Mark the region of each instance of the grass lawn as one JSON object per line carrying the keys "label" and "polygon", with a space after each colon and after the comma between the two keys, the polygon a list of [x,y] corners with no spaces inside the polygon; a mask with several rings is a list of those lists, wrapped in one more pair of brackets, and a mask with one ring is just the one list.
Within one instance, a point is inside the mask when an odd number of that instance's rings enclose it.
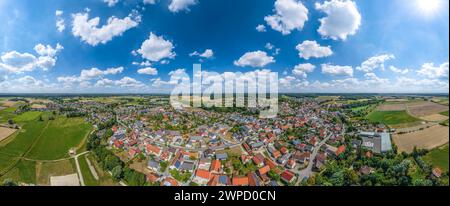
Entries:
{"label": "grass lawn", "polygon": [[449,116],[449,111],[443,111],[445,112],[441,112],[440,114],[445,116]]}
{"label": "grass lawn", "polygon": [[442,169],[444,171],[448,171],[449,169],[449,144],[446,144],[446,145],[439,148],[434,149],[427,154],[423,159],[433,165],[433,167],[438,167]]}
{"label": "grass lawn", "polygon": [[14,121],[17,122],[26,122],[30,121],[37,120],[40,115],[42,115],[42,112],[34,111],[29,111],[31,112],[26,112],[19,115],[13,118]]}
{"label": "grass lawn", "polygon": [[83,140],[92,129],[91,125],[87,123],[81,118],[73,118],[59,117],[54,120],[49,122],[48,126],[43,133],[41,138],[37,141],[35,147],[34,145],[32,149],[27,155],[28,159],[29,158],[40,160],[51,160],[60,159],[68,156],[68,150],[73,147],[77,147],[81,144]]}
{"label": "grass lawn", "polygon": [[411,116],[405,111],[375,111],[370,113],[367,117],[368,120],[372,122],[379,122],[388,125],[394,125],[398,124],[411,123],[420,121],[420,119]]}
{"label": "grass lawn", "polygon": [[81,155],[83,156],[79,156],[78,159],[80,167],[81,172],[83,176],[85,185],[88,186],[99,186],[99,182],[95,179],[91,172],[87,162],[86,159],[86,155]]}

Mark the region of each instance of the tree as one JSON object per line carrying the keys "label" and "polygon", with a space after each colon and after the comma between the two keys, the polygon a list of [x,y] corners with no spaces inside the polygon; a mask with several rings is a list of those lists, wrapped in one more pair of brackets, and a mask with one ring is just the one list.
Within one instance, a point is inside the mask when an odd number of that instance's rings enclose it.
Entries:
{"label": "tree", "polygon": [[42,115],[39,116],[39,121],[43,121]]}
{"label": "tree", "polygon": [[142,186],[144,185],[146,181],[145,176],[144,174],[140,173],[128,168],[125,168],[124,171],[123,176],[125,180],[129,185],[134,186]]}
{"label": "tree", "polygon": [[272,170],[271,169],[268,173],[268,176],[272,179],[278,181],[280,181],[281,178],[279,174],[278,174]]}
{"label": "tree", "polygon": [[2,185],[5,186],[18,186],[18,184],[11,179],[9,178],[4,180]]}
{"label": "tree", "polygon": [[111,170],[112,174],[112,178],[116,181],[120,181],[118,180],[122,179],[123,175],[122,167],[120,165],[115,167],[114,167],[112,171]]}
{"label": "tree", "polygon": [[116,167],[118,166],[122,166],[122,164],[121,160],[117,157],[113,155],[110,155],[106,156],[106,157],[104,161],[104,167],[109,170],[111,170]]}

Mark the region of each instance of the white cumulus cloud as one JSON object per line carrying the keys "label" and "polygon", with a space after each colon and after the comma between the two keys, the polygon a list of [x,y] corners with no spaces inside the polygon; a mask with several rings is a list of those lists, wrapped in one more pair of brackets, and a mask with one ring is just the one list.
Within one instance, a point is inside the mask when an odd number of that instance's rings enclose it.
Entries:
{"label": "white cumulus cloud", "polygon": [[267,53],[262,51],[256,51],[252,52],[248,52],[243,55],[239,60],[233,62],[237,66],[243,67],[247,66],[254,67],[263,67],[271,63],[274,63],[275,61],[273,57],[267,55]]}
{"label": "white cumulus cloud", "polygon": [[321,65],[322,69],[322,73],[324,74],[328,74],[334,76],[353,76],[353,68],[349,66],[342,66],[327,64],[323,64]]}
{"label": "white cumulus cloud", "polygon": [[394,66],[391,66],[389,67],[392,72],[400,74],[404,74],[402,75],[409,73],[409,69],[400,69]]}
{"label": "white cumulus cloud", "polygon": [[108,6],[111,7],[115,6],[119,1],[120,0],[103,0],[103,2],[107,3]]}
{"label": "white cumulus cloud", "polygon": [[327,16],[320,19],[321,24],[318,31],[323,37],[328,38],[335,40],[341,39],[346,40],[349,35],[355,35],[361,24],[361,15],[358,10],[357,6],[355,2],[350,0],[330,0],[332,1],[327,1],[322,4],[318,3],[315,4],[316,9],[323,12],[327,14]]}
{"label": "white cumulus cloud", "polygon": [[333,54],[333,51],[332,51],[330,46],[327,46],[327,47],[319,45],[316,41],[311,41],[307,40],[302,43],[297,45],[296,48],[299,52],[299,56],[307,60],[312,57],[317,58],[325,57],[330,56]]}
{"label": "white cumulus cloud", "polygon": [[199,2],[196,0],[171,0],[171,2],[168,7],[170,11],[175,13],[181,11],[189,11],[189,6],[195,5]]}
{"label": "white cumulus cloud", "polygon": [[271,26],[271,28],[282,33],[284,35],[288,35],[294,30],[302,30],[306,21],[308,20],[308,10],[300,1],[294,0],[277,0],[274,5],[275,9],[274,10],[275,14],[267,16],[265,18],[266,23]]}
{"label": "white cumulus cloud", "polygon": [[203,58],[207,58],[208,59],[213,57],[214,55],[214,54],[213,50],[209,49],[207,49],[202,53],[198,53],[200,52],[195,51],[190,54],[191,58],[193,56],[198,56]]}
{"label": "white cumulus cloud", "polygon": [[148,68],[143,68],[138,70],[137,72],[140,74],[155,75],[159,74],[158,73],[157,69],[150,67],[146,67]]}
{"label": "white cumulus cloud", "polygon": [[172,59],[177,55],[174,51],[173,53],[174,46],[172,42],[164,39],[163,36],[158,36],[151,32],[149,38],[142,43],[141,48],[136,52],[140,54],[141,54],[142,57],[148,60],[153,62],[157,62],[159,61],[167,58]]}
{"label": "white cumulus cloud", "polygon": [[258,32],[266,32],[266,27],[265,26],[260,24],[260,25],[257,26],[256,29]]}
{"label": "white cumulus cloud", "polygon": [[385,67],[384,63],[389,60],[395,59],[395,56],[391,54],[382,54],[384,55],[380,55],[371,57],[362,63],[361,66],[357,67],[356,69],[360,71],[366,72],[366,73],[374,71],[376,69],[380,69],[384,71]]}
{"label": "white cumulus cloud", "polygon": [[448,80],[449,76],[449,63],[447,62],[444,63],[438,66],[434,66],[434,64],[432,63],[426,63],[423,65],[422,65],[421,69],[417,71],[418,74],[432,79],[447,78]]}
{"label": "white cumulus cloud", "polygon": [[55,11],[56,21],[56,25],[57,29],[59,32],[63,32],[65,29],[65,20],[62,18],[63,12],[62,10],[57,10]]}
{"label": "white cumulus cloud", "polygon": [[40,44],[36,45],[34,49],[38,56],[28,53],[21,53],[16,51],[12,51],[8,52],[2,54],[0,64],[0,69],[9,72],[16,73],[31,72],[37,68],[41,68],[42,70],[46,71],[52,68],[56,65],[57,58],[57,54],[64,48],[58,43],[55,48],[49,45],[44,45]]}
{"label": "white cumulus cloud", "polygon": [[309,73],[313,72],[316,67],[313,65],[309,63],[304,63],[306,64],[300,64],[296,65],[292,71],[293,74],[297,76],[304,77],[302,78],[307,78],[307,73]]}
{"label": "white cumulus cloud", "polygon": [[134,27],[138,26],[141,20],[140,15],[135,12],[122,19],[113,16],[108,19],[106,24],[100,27],[99,28],[100,19],[101,18],[97,17],[89,19],[89,13],[78,13],[72,15],[73,20],[72,29],[72,33],[75,37],[79,37],[85,42],[92,46],[96,46],[100,43],[105,44],[110,41],[116,36],[120,36],[126,31]]}

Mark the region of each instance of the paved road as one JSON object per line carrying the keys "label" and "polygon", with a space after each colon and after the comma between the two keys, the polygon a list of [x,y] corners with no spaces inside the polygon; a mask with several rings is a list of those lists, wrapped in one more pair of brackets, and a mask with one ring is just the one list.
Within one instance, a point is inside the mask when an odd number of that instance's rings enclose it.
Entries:
{"label": "paved road", "polygon": [[[314,149],[312,154],[311,155],[310,160],[307,167],[305,169],[295,172],[298,176],[298,179],[296,185],[300,184],[303,179],[308,178],[312,175],[313,171],[312,170],[316,157],[321,147],[331,138],[332,134],[331,132],[327,137],[322,140]],[[345,132],[345,124],[342,129],[342,136]]]}
{"label": "paved road", "polygon": [[89,153],[89,151],[85,151],[85,152],[78,154],[74,157],[76,165],[78,175],[80,180],[81,186],[85,186],[84,179],[80,169],[78,158],[79,156]]}
{"label": "paved road", "polygon": [[310,177],[313,172],[312,173],[313,164],[314,166],[314,161],[321,147],[329,140],[332,135],[333,134],[329,134],[326,138],[321,141],[314,149],[313,152],[310,157],[310,160],[307,167],[304,169],[296,172],[298,176],[297,184],[299,184],[303,179],[308,178]]}
{"label": "paved road", "polygon": [[98,176],[97,172],[91,162],[87,157],[86,155],[85,158],[85,159],[88,165],[91,172],[91,173],[96,180],[99,180],[99,176]]}

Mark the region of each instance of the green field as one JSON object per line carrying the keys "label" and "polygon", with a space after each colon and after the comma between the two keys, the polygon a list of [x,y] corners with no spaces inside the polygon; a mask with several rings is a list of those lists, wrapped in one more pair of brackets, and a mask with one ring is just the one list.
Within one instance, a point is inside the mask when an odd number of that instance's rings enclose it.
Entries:
{"label": "green field", "polygon": [[2,110],[0,110],[0,123],[6,123],[9,119],[13,119],[16,115],[13,113],[18,109],[14,107],[10,107]]}
{"label": "green field", "polygon": [[445,116],[449,116],[449,111],[444,111],[446,112],[441,112],[440,114]]}
{"label": "green field", "polygon": [[[4,146],[0,146],[0,153],[4,153],[19,157],[23,155],[30,149],[32,145],[40,136],[45,127],[47,126],[48,122],[34,121],[30,122],[29,122],[22,127],[22,129],[13,140],[6,145]],[[1,172],[1,167],[0,170]]]}
{"label": "green field", "polygon": [[377,122],[382,123],[388,125],[394,125],[407,123],[411,123],[420,121],[420,119],[411,116],[405,111],[374,111],[367,116],[367,119],[372,122]]}
{"label": "green field", "polygon": [[87,162],[86,159],[86,155],[81,155],[83,156],[79,156],[78,159],[80,167],[81,172],[83,176],[85,185],[88,186],[99,186],[99,184],[97,180],[94,177],[91,172]]}
{"label": "green field", "polygon": [[[64,116],[59,116],[52,120],[48,120],[49,113],[35,112],[27,112],[19,115],[13,114],[14,110],[8,109],[0,111],[2,115],[0,119],[8,119],[12,118],[23,127],[12,137],[0,144],[0,180],[11,178],[16,181],[21,182],[39,184],[48,184],[48,177],[54,175],[65,175],[74,173],[73,160],[66,160],[58,164],[43,163],[42,160],[56,160],[69,157],[68,150],[71,148],[77,148],[83,145],[84,140],[92,129],[91,125],[87,123],[81,118],[67,118]],[[41,114],[43,117],[43,121],[37,120]]]}
{"label": "green field", "polygon": [[9,178],[15,180],[21,180],[22,182],[35,184],[36,182],[36,164],[34,161],[20,160],[14,168],[13,168],[0,179],[7,179]]}
{"label": "green field", "polygon": [[39,116],[42,115],[42,112],[34,111],[29,111],[31,112],[26,112],[19,115],[13,118],[14,122],[25,122],[32,121],[38,119]]}
{"label": "green field", "polygon": [[449,169],[449,144],[446,144],[445,146],[438,148],[435,149],[431,151],[425,156],[424,155],[424,160],[432,164],[434,168],[435,167],[438,167],[442,169],[444,171],[448,171]]}
{"label": "green field", "polygon": [[93,128],[87,123],[85,123],[83,119],[79,118],[70,118],[60,117],[50,122],[46,129],[42,132],[42,136],[38,140],[31,150],[27,155],[28,158],[39,160],[49,160],[60,159],[68,156],[68,150],[73,147],[78,147],[91,130]]}

